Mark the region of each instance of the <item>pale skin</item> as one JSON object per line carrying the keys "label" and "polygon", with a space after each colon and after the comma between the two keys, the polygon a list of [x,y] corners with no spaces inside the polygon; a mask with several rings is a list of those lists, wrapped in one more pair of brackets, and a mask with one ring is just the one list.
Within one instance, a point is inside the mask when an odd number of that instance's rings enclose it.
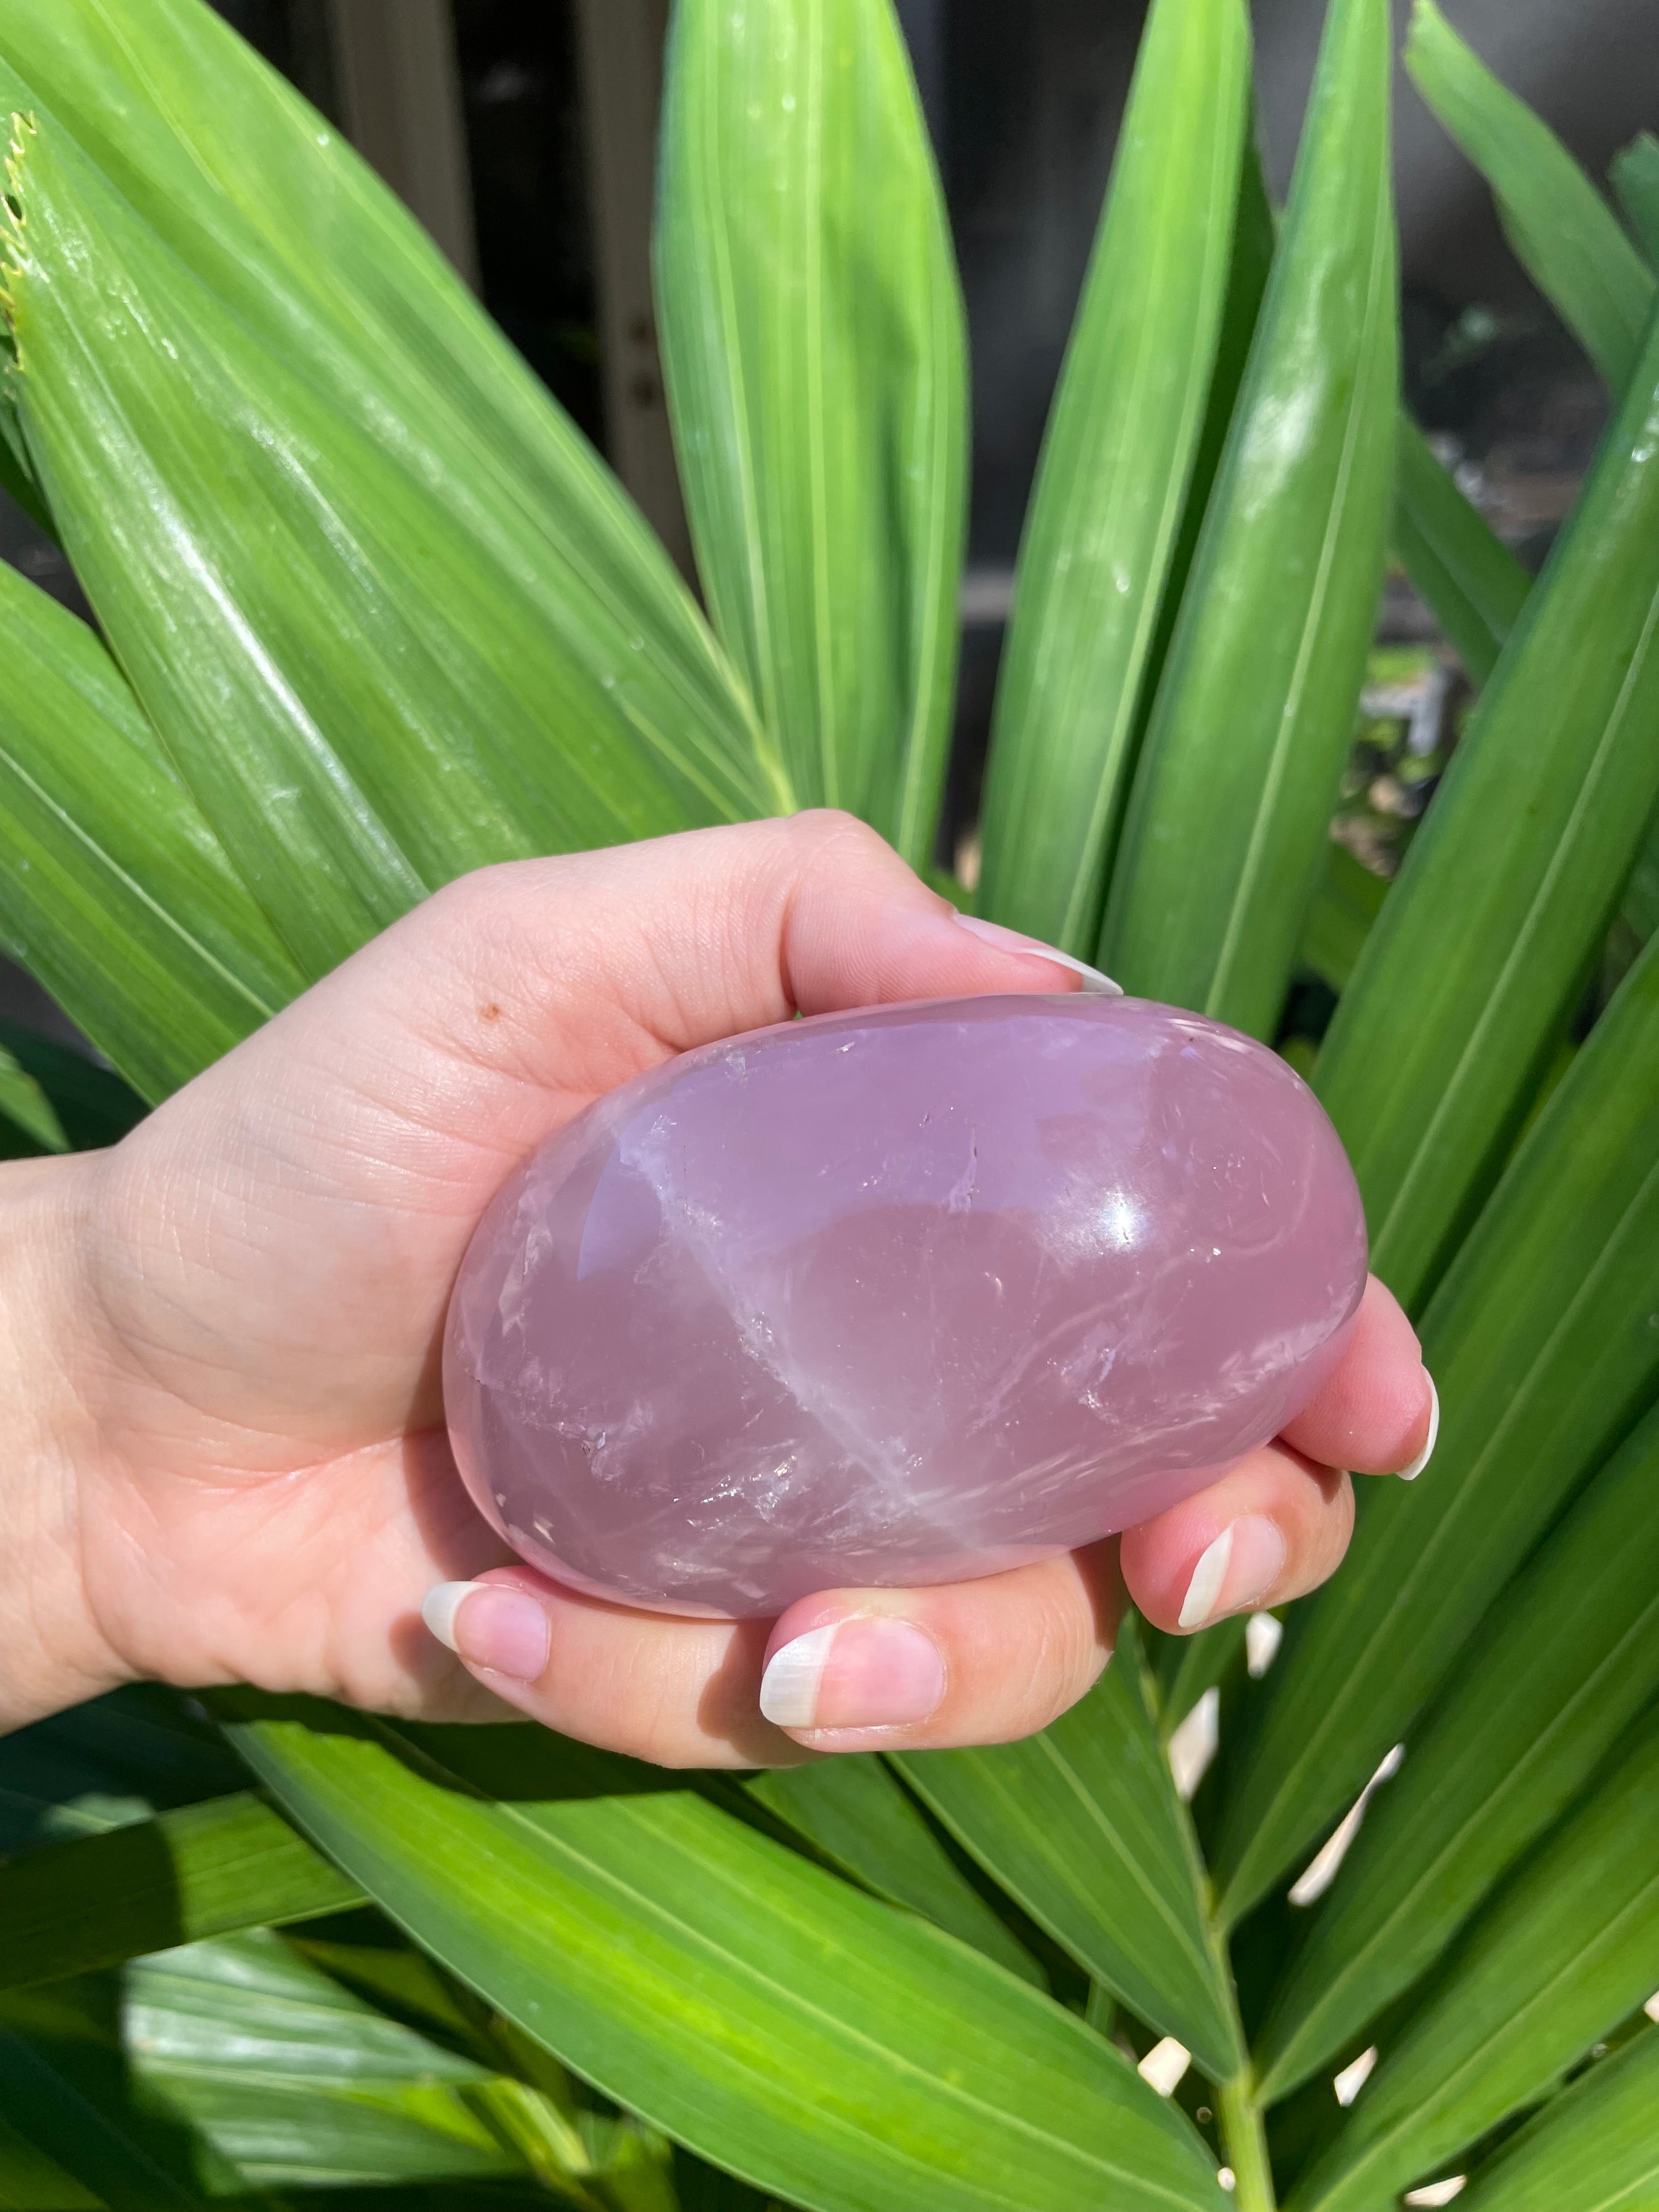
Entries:
{"label": "pale skin", "polygon": [[[581,1597],[515,1564],[462,1491],[443,1431],[438,1355],[445,1306],[471,1230],[496,1188],[526,1153],[605,1091],[680,1050],[805,1012],[965,993],[1066,991],[1078,978],[1030,951],[1000,949],[972,935],[874,835],[843,816],[822,813],[483,871],[438,893],[182,1091],[111,1152],[0,1168],[0,1391],[5,1398],[7,1542],[0,1565],[0,1726],[15,1727],[135,1678],[195,1687],[240,1680],[440,1721],[527,1717],[571,1735],[668,1765],[757,1766],[830,1752],[995,1742],[1039,1729],[1082,1695],[1109,1657],[1124,1586],[1147,1620],[1168,1630],[1302,1595],[1334,1571],[1352,1528],[1352,1471],[1379,1474],[1410,1468],[1429,1443],[1434,1400],[1413,1330],[1385,1289],[1372,1282],[1340,1369],[1287,1431],[1183,1505],[1086,1551],[974,1583],[919,1590],[824,1591],[769,1623],[675,1620]],[[768,1658],[821,1629],[805,1707],[797,1666],[787,1730],[762,1717]],[[459,1649],[445,1648],[421,1618],[434,1585],[452,1586],[433,1613]]]}

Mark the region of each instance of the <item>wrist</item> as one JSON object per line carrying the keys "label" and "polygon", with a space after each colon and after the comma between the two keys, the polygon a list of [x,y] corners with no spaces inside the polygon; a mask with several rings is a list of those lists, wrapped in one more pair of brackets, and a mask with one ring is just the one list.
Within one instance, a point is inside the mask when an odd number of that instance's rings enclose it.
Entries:
{"label": "wrist", "polygon": [[93,1158],[72,1157],[9,1163],[0,1168],[0,1434],[5,1438],[0,1479],[4,1538],[0,1553],[0,1732],[94,1697],[131,1675],[99,1630],[88,1598],[85,1572],[84,1482],[98,1444],[85,1372],[93,1336],[83,1279]]}

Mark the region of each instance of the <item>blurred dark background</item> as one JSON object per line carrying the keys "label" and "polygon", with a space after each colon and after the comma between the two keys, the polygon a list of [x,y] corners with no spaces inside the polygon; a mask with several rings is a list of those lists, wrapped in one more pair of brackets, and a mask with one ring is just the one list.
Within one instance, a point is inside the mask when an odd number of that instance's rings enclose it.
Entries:
{"label": "blurred dark background", "polygon": [[[668,0],[216,0],[221,12],[350,136],[422,220],[578,423],[601,447],[683,565],[690,566],[656,355],[647,268],[653,144]],[[897,0],[945,185],[970,317],[975,399],[972,516],[954,808],[960,830],[971,815],[1021,518],[1106,179],[1145,9],[1134,0]],[[1396,149],[1408,394],[1449,465],[1529,565],[1537,566],[1571,499],[1605,419],[1606,395],[1504,246],[1484,188],[1400,76]],[[1595,174],[1640,127],[1659,125],[1659,46],[1653,0],[1447,0],[1446,13],[1503,76],[1544,115]],[[1275,196],[1286,187],[1323,10],[1322,0],[1255,0],[1260,133]],[[73,604],[76,595],[61,556],[11,508],[0,516],[0,552]],[[47,1022],[51,1012],[21,979],[0,977],[0,1010]],[[1396,587],[1384,612],[1384,638],[1422,634],[1421,611]]]}

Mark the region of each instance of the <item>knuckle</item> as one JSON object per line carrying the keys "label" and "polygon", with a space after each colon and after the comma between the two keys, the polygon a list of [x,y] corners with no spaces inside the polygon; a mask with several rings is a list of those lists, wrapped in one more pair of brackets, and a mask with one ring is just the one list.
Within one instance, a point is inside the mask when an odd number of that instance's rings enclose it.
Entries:
{"label": "knuckle", "polygon": [[806,810],[788,818],[789,835],[800,848],[805,865],[817,865],[831,857],[846,866],[890,857],[891,849],[876,830],[855,815],[841,808],[824,807]]}

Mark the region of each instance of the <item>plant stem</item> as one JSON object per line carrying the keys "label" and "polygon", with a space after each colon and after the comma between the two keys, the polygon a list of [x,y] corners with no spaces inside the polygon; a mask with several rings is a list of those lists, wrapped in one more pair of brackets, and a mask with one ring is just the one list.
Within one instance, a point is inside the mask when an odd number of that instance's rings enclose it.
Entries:
{"label": "plant stem", "polygon": [[1277,2200],[1261,2108],[1255,2100],[1253,2071],[1248,2067],[1217,2087],[1217,2109],[1222,2139],[1235,2179],[1234,2200],[1239,2212],[1276,2212]]}

